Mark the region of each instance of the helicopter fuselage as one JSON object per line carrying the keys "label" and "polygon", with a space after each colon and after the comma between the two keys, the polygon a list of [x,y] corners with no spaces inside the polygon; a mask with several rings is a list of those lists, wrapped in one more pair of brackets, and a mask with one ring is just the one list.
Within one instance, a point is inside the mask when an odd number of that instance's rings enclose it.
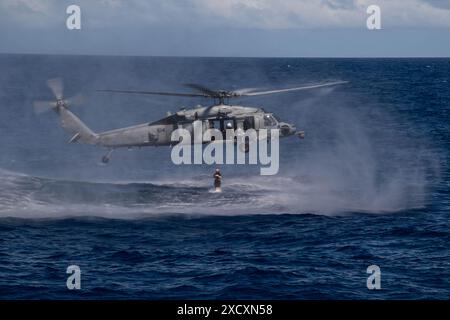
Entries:
{"label": "helicopter fuselage", "polygon": [[[207,107],[198,107],[190,109],[182,109],[174,114],[170,114],[163,118],[154,122],[146,123],[109,131],[98,133],[96,144],[102,146],[110,148],[131,147],[158,146],[166,146],[175,144],[172,140],[172,134],[174,130],[181,128],[185,129],[192,133],[194,121],[201,121],[203,129],[216,129],[223,132],[223,140],[226,140],[225,129],[244,130],[253,129],[257,131],[261,129],[280,129],[280,137],[290,136],[296,133],[296,129],[294,125],[278,120],[277,117],[261,108],[239,106],[221,104]],[[203,141],[204,144],[212,141]]]}

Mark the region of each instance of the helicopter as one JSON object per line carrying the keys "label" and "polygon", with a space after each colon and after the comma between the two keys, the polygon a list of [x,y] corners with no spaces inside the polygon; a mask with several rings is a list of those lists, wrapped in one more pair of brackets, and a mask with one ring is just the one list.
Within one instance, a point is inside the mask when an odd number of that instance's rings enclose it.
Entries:
{"label": "helicopter", "polygon": [[[55,96],[56,101],[34,101],[34,107],[35,113],[39,114],[53,109],[59,117],[60,126],[71,135],[69,143],[83,143],[107,148],[108,150],[101,160],[104,164],[109,163],[113,150],[120,148],[155,146],[172,146],[176,144],[172,139],[172,133],[179,128],[183,128],[192,133],[194,121],[201,121],[203,127],[209,129],[216,129],[223,133],[223,140],[227,139],[224,131],[228,129],[240,129],[244,130],[253,129],[257,131],[264,129],[278,129],[280,138],[297,135],[300,139],[305,137],[304,131],[297,131],[296,126],[280,119],[273,112],[268,112],[262,108],[229,104],[231,98],[259,96],[334,86],[346,83],[346,81],[338,81],[308,85],[283,89],[278,89],[262,91],[254,91],[254,89],[244,89],[231,91],[221,90],[213,90],[198,84],[188,84],[184,85],[195,91],[190,93],[151,91],[117,90],[105,89],[96,91],[104,93],[123,94],[155,95],[200,98],[211,98],[214,103],[208,106],[199,106],[189,109],[184,108],[174,113],[168,112],[167,116],[155,121],[98,133],[94,132],[78,118],[75,114],[70,111],[70,106],[84,103],[83,95],[77,95],[71,98],[65,99],[63,95],[64,84],[62,78],[55,78],[47,81],[48,86]],[[240,146],[242,151],[248,152],[248,144]],[[201,141],[202,145],[213,141]]]}

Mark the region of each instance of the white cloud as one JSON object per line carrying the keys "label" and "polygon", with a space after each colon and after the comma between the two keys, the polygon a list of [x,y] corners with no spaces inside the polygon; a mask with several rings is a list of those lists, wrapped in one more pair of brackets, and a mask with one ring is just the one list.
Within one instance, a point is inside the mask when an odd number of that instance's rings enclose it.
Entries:
{"label": "white cloud", "polygon": [[52,4],[52,0],[2,0],[0,3],[0,23],[10,28],[16,27],[33,25],[35,27],[43,27],[48,25],[51,20]]}
{"label": "white cloud", "polygon": [[366,8],[373,3],[382,7],[382,28],[397,27],[450,27],[450,6],[444,6],[437,0],[152,0],[100,0],[96,1],[86,0],[71,1],[49,0],[1,0],[0,5],[0,24],[10,26],[17,24],[33,27],[50,27],[65,20],[65,6],[75,3],[81,6],[86,23],[95,28],[116,26],[131,27],[145,27],[156,24],[174,27],[227,27],[273,29],[300,28],[365,28]]}
{"label": "white cloud", "polygon": [[429,26],[450,26],[450,10],[435,6],[424,0],[304,0],[285,0],[281,1],[271,0],[251,0],[247,1],[229,0],[212,1],[208,0],[193,0],[196,6],[205,8],[204,12],[217,18],[228,22],[232,25],[237,25],[243,27],[272,28],[313,28],[336,27],[365,27],[366,8],[373,3],[381,6],[383,25],[388,26],[403,26],[407,27],[414,26],[420,27]]}
{"label": "white cloud", "polygon": [[23,11],[28,11],[36,13],[45,14],[48,10],[50,6],[50,1],[48,0],[3,0],[1,4],[3,8],[18,9],[26,9]]}

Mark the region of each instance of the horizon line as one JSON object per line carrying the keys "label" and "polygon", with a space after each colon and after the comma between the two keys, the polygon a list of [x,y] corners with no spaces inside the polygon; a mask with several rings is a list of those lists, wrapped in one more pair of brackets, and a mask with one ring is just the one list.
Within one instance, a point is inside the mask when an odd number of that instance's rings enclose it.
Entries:
{"label": "horizon line", "polygon": [[89,53],[50,53],[20,52],[0,52],[0,55],[30,55],[53,56],[81,56],[104,57],[138,57],[161,58],[231,58],[254,59],[325,59],[445,59],[450,58],[450,56],[219,56],[183,55],[168,55],[134,54],[111,54]]}

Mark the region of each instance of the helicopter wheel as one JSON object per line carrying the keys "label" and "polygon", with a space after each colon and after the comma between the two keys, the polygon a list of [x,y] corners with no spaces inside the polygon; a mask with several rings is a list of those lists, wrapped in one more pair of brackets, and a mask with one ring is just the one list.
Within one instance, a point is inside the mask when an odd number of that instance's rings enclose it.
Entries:
{"label": "helicopter wheel", "polygon": [[114,149],[110,149],[107,154],[103,156],[101,160],[103,164],[105,164],[109,163],[110,159],[110,157]]}

